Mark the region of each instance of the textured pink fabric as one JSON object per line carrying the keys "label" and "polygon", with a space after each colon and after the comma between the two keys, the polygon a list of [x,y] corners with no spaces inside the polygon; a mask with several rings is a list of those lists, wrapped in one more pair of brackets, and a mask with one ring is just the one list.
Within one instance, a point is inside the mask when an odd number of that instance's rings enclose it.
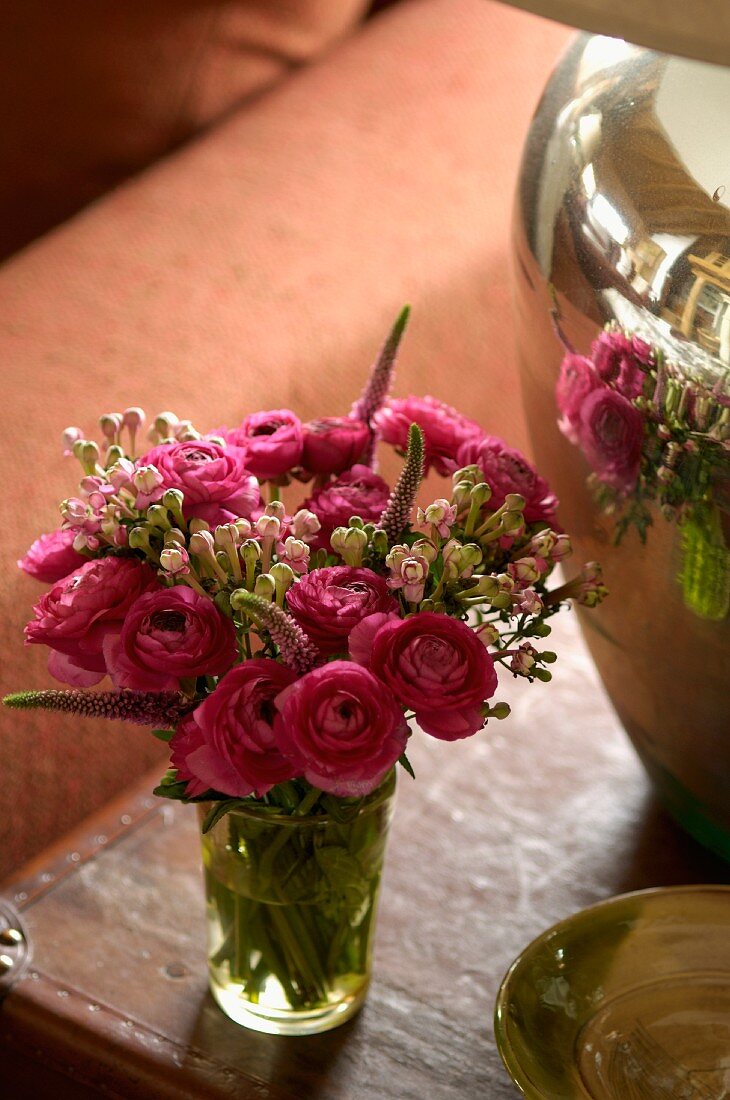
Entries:
{"label": "textured pink fabric", "polygon": [[[58,459],[58,434],[70,422],[91,431],[97,414],[136,404],[193,416],[202,427],[235,424],[256,408],[291,407],[304,419],[348,411],[368,365],[404,301],[415,307],[397,372],[396,394],[432,392],[518,446],[524,445],[509,312],[508,227],[515,173],[531,110],[567,32],[487,0],[401,0],[333,49],[324,59],[296,73],[196,141],[108,196],[0,268],[0,354],[3,365],[3,532],[0,586],[3,691],[50,684],[40,649],[22,650],[22,628],[39,587],[13,565],[38,534],[55,526],[55,501],[70,494],[71,467]],[[20,717],[2,713],[3,809],[0,825],[0,871],[41,847],[161,754],[146,731],[40,714]]]}
{"label": "textured pink fabric", "polygon": [[42,0],[3,0],[0,16],[0,148],[3,162],[0,177],[0,258],[57,223],[131,174],[138,171],[235,107],[266,89],[297,67],[328,49],[367,9],[367,0]]}

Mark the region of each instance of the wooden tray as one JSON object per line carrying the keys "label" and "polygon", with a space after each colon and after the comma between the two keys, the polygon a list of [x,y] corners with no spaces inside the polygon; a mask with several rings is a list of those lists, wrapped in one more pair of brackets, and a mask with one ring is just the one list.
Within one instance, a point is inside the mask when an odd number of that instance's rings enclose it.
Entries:
{"label": "wooden tray", "polygon": [[402,777],[389,847],[378,928],[373,986],[362,1014],[336,1031],[299,1040],[249,1033],[225,1018],[207,993],[202,878],[194,810],[152,798],[153,775],[0,887],[0,927],[21,926],[26,939],[0,948],[13,964],[0,980],[0,1093],[11,1100],[116,1097],[126,1100],[218,1100],[231,1096],[244,1100],[423,1100],[509,1100],[516,1096],[493,1044],[492,1013],[499,982],[511,961],[544,927],[601,898],[631,889],[682,882],[727,882],[728,866],[704,852],[676,828],[651,800],[643,774],[605,698],[572,621],[555,630],[556,683],[517,686],[514,718],[462,743],[445,744],[420,735],[409,750],[418,782]]}

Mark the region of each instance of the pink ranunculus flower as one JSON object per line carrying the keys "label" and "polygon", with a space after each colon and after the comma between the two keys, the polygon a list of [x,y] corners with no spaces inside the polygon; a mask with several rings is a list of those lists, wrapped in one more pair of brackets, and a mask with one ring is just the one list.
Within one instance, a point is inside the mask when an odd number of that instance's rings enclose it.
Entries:
{"label": "pink ranunculus flower", "polygon": [[163,691],[177,689],[181,679],[205,675],[218,676],[227,671],[238,657],[234,624],[220,612],[213,602],[184,585],[144,593],[129,607],[120,634],[107,636],[104,643],[104,654],[108,670],[116,687],[145,691]]}
{"label": "pink ranunculus flower", "polygon": [[360,460],[369,442],[370,430],[367,424],[360,420],[350,417],[325,417],[310,421],[304,425],[304,443],[302,457],[302,465],[309,473],[318,475],[327,474],[337,475],[350,468]]}
{"label": "pink ranunculus flower", "polygon": [[154,466],[163,479],[150,496],[148,503],[160,500],[167,489],[179,489],[184,495],[183,508],[186,516],[203,518],[213,526],[232,521],[239,516],[248,517],[260,502],[259,485],[247,465],[247,454],[242,448],[201,439],[161,444],[153,448],[137,461],[137,467]]}
{"label": "pink ranunculus flower", "polygon": [[171,741],[172,763],[178,770],[179,778],[189,780],[188,793],[193,794],[209,789],[233,797],[244,797],[251,794],[261,797],[276,784],[295,777],[296,771],[290,759],[283,756],[278,745],[273,724],[276,716],[275,699],[296,679],[295,672],[268,658],[256,658],[238,665],[225,675],[212,693],[179,727]]}
{"label": "pink ranunculus flower", "polygon": [[344,565],[317,569],[301,577],[287,592],[288,611],[322,653],[329,655],[346,651],[348,637],[352,629],[364,618],[378,612],[398,612],[398,603],[391,595],[385,578],[366,568],[358,568]]}
{"label": "pink ranunculus flower", "polygon": [[632,337],[616,329],[607,329],[600,333],[592,345],[591,352],[593,362],[598,375],[601,380],[612,385],[615,389],[629,400],[639,395],[642,391],[652,357],[652,348],[638,337]]}
{"label": "pink ranunculus flower", "polygon": [[348,640],[348,650],[351,659],[359,664],[368,667],[370,663],[372,649],[375,637],[381,626],[388,622],[400,621],[401,615],[395,612],[377,612],[360,621],[351,631]]}
{"label": "pink ranunculus flower", "polygon": [[299,418],[290,410],[280,409],[254,413],[246,417],[239,428],[221,432],[228,443],[245,450],[248,470],[261,480],[275,480],[301,464],[303,443],[303,429]]}
{"label": "pink ranunculus flower", "polygon": [[389,689],[368,670],[353,662],[336,660],[308,673],[283,692],[277,702],[280,713],[274,724],[278,742],[295,767],[312,785],[340,797],[362,797],[376,788],[404,751],[409,733],[403,713]]}
{"label": "pink ranunculus flower", "polygon": [[460,448],[458,455],[458,467],[474,464],[480,468],[485,480],[492,490],[492,496],[485,507],[491,512],[501,506],[508,494],[520,494],[526,501],[524,516],[527,523],[543,522],[554,528],[557,523],[555,512],[559,502],[548,484],[535,470],[520,452],[507,446],[500,438],[483,435],[469,440]]}
{"label": "pink ranunculus flower", "polygon": [[49,659],[49,671],[57,680],[79,687],[89,686],[99,682],[107,672],[103,649],[108,634],[118,634],[132,604],[145,592],[159,587],[153,569],[136,558],[105,557],[87,562],[56,584],[40,598],[34,609],[35,617],[25,628],[26,643],[31,644],[44,644],[54,650]]}
{"label": "pink ranunculus flower", "polygon": [[399,622],[389,622],[380,628],[373,642],[370,666],[375,675],[389,686],[398,702],[415,712],[417,722],[424,731],[440,739],[451,741],[472,735],[483,726],[482,705],[493,695],[498,683],[493,660],[474,631],[463,622],[443,614],[424,611]]}
{"label": "pink ranunculus flower", "polygon": [[177,725],[175,732],[169,743],[170,751],[170,765],[176,769],[177,774],[176,779],[187,783],[186,796],[192,798],[202,795],[212,789],[211,784],[201,779],[191,771],[189,762],[199,750],[204,749],[205,745],[202,731],[196,722],[193,714],[187,714]]}
{"label": "pink ranunculus flower", "polygon": [[573,353],[567,353],[562,360],[556,388],[556,402],[561,415],[559,426],[561,430],[572,443],[577,442],[577,424],[579,420],[581,407],[588,394],[602,385],[590,359]]}
{"label": "pink ranunculus flower", "polygon": [[76,533],[75,529],[60,529],[53,532],[42,535],[34,542],[24,556],[17,564],[27,574],[44,583],[54,583],[62,579],[85,563],[87,559],[72,547]]}
{"label": "pink ranunculus flower", "polygon": [[623,396],[609,387],[603,387],[589,395],[582,408],[578,427],[579,443],[597,477],[606,484],[620,492],[630,492],[637,483],[644,436],[644,421],[641,413]]}
{"label": "pink ranunculus flower", "polygon": [[455,409],[431,396],[419,397],[413,396],[401,399],[389,399],[375,416],[374,421],[381,438],[404,452],[407,446],[408,434],[411,423],[416,423],[422,428],[425,439],[425,474],[433,466],[440,475],[449,475],[459,468],[457,453],[462,445],[470,438],[483,435],[483,431],[477,423],[464,416]]}
{"label": "pink ranunculus flower", "polygon": [[358,514],[365,522],[378,522],[388,502],[391,490],[384,480],[367,466],[355,465],[329,485],[314,492],[302,507],[317,515],[321,528],[310,542],[313,550],[324,548],[330,551],[330,536],[337,526],[347,526],[351,517]]}

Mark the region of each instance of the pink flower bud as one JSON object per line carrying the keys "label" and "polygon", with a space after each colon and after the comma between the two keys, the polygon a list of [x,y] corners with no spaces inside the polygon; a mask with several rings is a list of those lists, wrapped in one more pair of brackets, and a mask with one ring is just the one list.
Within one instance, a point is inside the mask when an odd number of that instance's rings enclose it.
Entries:
{"label": "pink flower bud", "polygon": [[513,606],[520,614],[535,615],[541,614],[544,610],[544,605],[540,596],[534,588],[529,587],[516,594],[513,598]]}
{"label": "pink flower bud", "polygon": [[418,539],[412,544],[411,551],[415,555],[424,557],[428,561],[430,565],[433,564],[438,556],[438,550],[430,540],[426,539]]}
{"label": "pink flower bud", "polygon": [[204,530],[193,532],[189,541],[190,552],[199,556],[206,556],[214,554],[215,550],[214,538],[210,531]]}
{"label": "pink flower bud", "polygon": [[169,576],[173,577],[190,573],[189,556],[184,547],[168,547],[162,550],[160,557],[160,564],[163,571]]}
{"label": "pink flower bud", "polygon": [[540,532],[532,537],[528,544],[524,548],[527,554],[536,556],[546,560],[550,559],[555,543],[557,535],[549,529]]}
{"label": "pink flower bud", "polygon": [[123,426],[132,431],[136,431],[139,427],[143,426],[146,420],[146,415],[143,409],[138,407],[130,407],[125,410],[122,417]]}
{"label": "pink flower bud", "polygon": [[529,676],[536,663],[537,653],[535,649],[530,643],[524,642],[519,646],[517,650],[512,656],[510,663],[510,668],[516,675]]}
{"label": "pink flower bud", "polygon": [[585,563],[581,572],[581,578],[586,583],[596,583],[602,581],[602,566],[597,562],[588,562],[590,563]]}
{"label": "pink flower bud", "polygon": [[572,547],[569,535],[561,533],[555,536],[555,542],[550,557],[553,562],[559,562],[570,556],[572,552]]}
{"label": "pink flower bud", "polygon": [[80,499],[71,497],[61,502],[60,507],[61,515],[68,525],[73,526],[80,526],[93,517],[93,512],[88,503]]}
{"label": "pink flower bud", "polygon": [[368,536],[362,528],[348,527],[337,527],[333,532],[330,538],[331,547],[344,561],[348,566],[357,567],[362,566],[362,558],[368,543]]}
{"label": "pink flower bud", "polygon": [[451,539],[442,547],[442,554],[444,562],[458,561],[461,551],[461,543],[456,539]]}
{"label": "pink flower bud", "polygon": [[[89,495],[98,491],[106,484],[98,475],[88,475],[83,477],[80,483],[80,488],[85,494]],[[113,488],[109,485],[110,494],[113,493]]]}
{"label": "pink flower bud", "polygon": [[168,438],[173,435],[175,426],[179,423],[179,418],[172,412],[166,411],[157,415],[154,421],[153,429],[162,438]]}
{"label": "pink flower bud", "polygon": [[531,585],[539,579],[541,571],[538,567],[536,558],[532,557],[524,557],[508,564],[508,570],[509,574],[520,587]]}
{"label": "pink flower bud", "polygon": [[306,573],[309,567],[310,547],[305,543],[289,535],[277,550],[279,561],[290,566],[294,572],[300,575]]}
{"label": "pink flower bud", "polygon": [[477,627],[475,632],[486,647],[493,645],[499,640],[500,634],[498,629],[494,623],[486,622]]}
{"label": "pink flower bud", "polygon": [[600,564],[596,562],[591,562],[584,565],[580,577],[580,582],[575,595],[576,602],[589,608],[595,607],[608,595],[608,591],[603,582],[602,570]]}
{"label": "pink flower bud", "polygon": [[110,467],[106,472],[107,478],[116,492],[118,492],[123,488],[130,487],[132,475],[135,470],[134,464],[129,459],[121,458]]}
{"label": "pink flower bud", "polygon": [[105,503],[99,509],[98,514],[101,524],[101,529],[107,538],[112,538],[119,524],[119,509],[113,504]]}
{"label": "pink flower bud", "polygon": [[275,517],[283,523],[285,519],[286,512],[285,505],[280,501],[272,501],[267,503],[264,509],[264,514]]}
{"label": "pink flower bud", "polygon": [[99,419],[99,424],[102,432],[105,438],[112,442],[116,439],[122,426],[123,419],[121,414],[117,413],[103,414]]}
{"label": "pink flower bud", "polygon": [[206,520],[199,517],[193,517],[188,524],[188,529],[191,534],[202,532],[207,532],[210,530],[210,526]]}
{"label": "pink flower bud", "polygon": [[106,503],[106,497],[102,492],[96,491],[89,494],[88,499],[90,507],[96,511],[98,511],[105,507]]}
{"label": "pink flower bud", "polygon": [[174,428],[174,435],[176,440],[180,442],[187,442],[200,440],[204,437],[194,427],[191,421],[188,420],[179,422]]}
{"label": "pink flower bud", "polygon": [[456,518],[456,507],[447,500],[443,498],[439,498],[426,508],[424,513],[424,517],[427,522],[435,527],[441,537],[447,538],[451,528],[455,522]]}
{"label": "pink flower bud", "polygon": [[448,580],[467,579],[471,577],[476,566],[481,563],[483,555],[480,547],[473,543],[461,544],[457,539],[450,539],[441,550]]}
{"label": "pink flower bud", "polygon": [[134,470],[131,479],[134,486],[142,494],[146,496],[152,494],[157,487],[162,484],[163,478],[158,469],[154,465],[139,466]]}
{"label": "pink flower bud", "polygon": [[71,426],[65,429],[62,434],[62,438],[64,449],[64,457],[73,454],[73,445],[79,440],[83,438],[83,433],[80,428]]}
{"label": "pink flower bud", "polygon": [[83,441],[80,450],[80,458],[87,472],[94,470],[100,458],[100,453],[98,445],[93,441]]}
{"label": "pink flower bud", "polygon": [[260,537],[278,539],[281,532],[281,521],[274,516],[264,514],[255,522],[255,529]]}
{"label": "pink flower bud", "polygon": [[241,517],[236,519],[234,523],[238,531],[240,540],[244,540],[250,537],[252,532],[252,526],[249,520]]}
{"label": "pink flower bud", "polygon": [[236,548],[241,538],[240,533],[234,522],[217,526],[214,532],[214,540],[216,547],[223,550],[227,550],[232,547]]}
{"label": "pink flower bud", "polygon": [[390,576],[387,581],[388,587],[392,589],[403,589],[404,598],[410,603],[418,603],[424,598],[425,586],[429,573],[429,563],[425,557],[413,554],[407,547],[399,545],[393,548],[386,558],[386,563],[390,569]]}
{"label": "pink flower bud", "polygon": [[73,547],[77,552],[81,552],[85,549],[95,552],[99,547],[99,540],[93,535],[85,531],[80,531],[75,537],[73,543]]}
{"label": "pink flower bud", "polygon": [[259,596],[266,600],[270,601],[274,600],[276,593],[276,582],[274,577],[268,573],[261,573],[256,577],[254,585],[254,594]]}
{"label": "pink flower bud", "polygon": [[141,510],[145,510],[153,503],[159,500],[163,493],[162,487],[164,479],[157,467],[151,464],[136,467],[131,478],[132,483],[138,491],[135,506]]}
{"label": "pink flower bud", "polygon": [[295,538],[305,542],[308,542],[315,538],[321,527],[320,521],[314,513],[307,509],[301,509],[293,516],[290,526],[291,533]]}

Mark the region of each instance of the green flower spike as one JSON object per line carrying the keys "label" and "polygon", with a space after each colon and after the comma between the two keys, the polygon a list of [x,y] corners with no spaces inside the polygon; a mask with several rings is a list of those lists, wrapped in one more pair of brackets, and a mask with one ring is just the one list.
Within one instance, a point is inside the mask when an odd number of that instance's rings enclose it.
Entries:
{"label": "green flower spike", "polygon": [[409,430],[408,443],[404,466],[397,483],[380,518],[378,527],[385,532],[391,545],[397,541],[400,534],[408,524],[424,472],[425,448],[424,433],[418,424],[412,423]]}

